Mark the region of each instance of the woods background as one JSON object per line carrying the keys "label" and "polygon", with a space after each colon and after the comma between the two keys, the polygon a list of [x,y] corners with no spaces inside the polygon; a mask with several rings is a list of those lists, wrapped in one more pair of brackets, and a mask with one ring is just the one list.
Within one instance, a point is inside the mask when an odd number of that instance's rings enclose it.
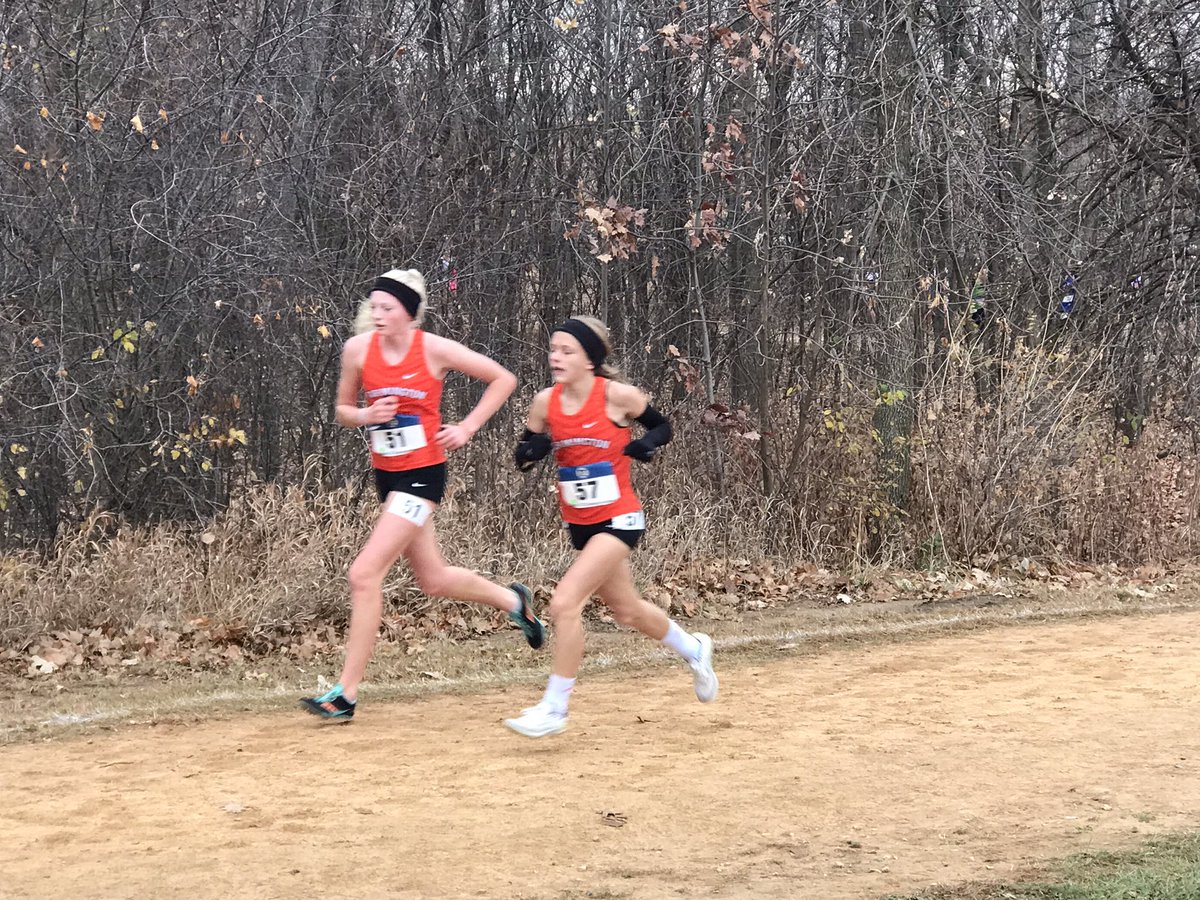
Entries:
{"label": "woods background", "polygon": [[[430,278],[430,328],[490,354],[522,377],[518,395],[451,465],[465,543],[519,556],[555,526],[547,475],[514,473],[508,456],[529,396],[546,382],[546,328],[570,313],[591,312],[611,323],[624,373],[674,419],[678,438],[659,463],[638,472],[664,552],[918,564],[1050,558],[1121,562],[1185,556],[1197,550],[1200,371],[1200,16],[1183,0],[830,0],[510,2],[499,0],[205,2],[29,0],[1,3],[0,129],[13,140],[0,171],[0,545],[9,552],[9,573],[72,545],[78,562],[135,533],[188,535],[197,554],[212,550],[210,523],[229,519],[229,553],[262,554],[292,497],[295,531],[313,541],[343,504],[370,519],[362,437],[334,425],[331,409],[340,346],[373,275],[392,266],[417,266]],[[464,413],[478,393],[462,383],[448,391],[448,418]],[[352,539],[327,562],[342,571]]]}

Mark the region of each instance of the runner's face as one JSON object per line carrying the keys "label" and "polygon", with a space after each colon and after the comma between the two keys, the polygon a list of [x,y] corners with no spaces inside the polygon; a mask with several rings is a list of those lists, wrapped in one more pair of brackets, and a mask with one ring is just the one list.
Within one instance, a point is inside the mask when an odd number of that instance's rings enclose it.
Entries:
{"label": "runner's face", "polygon": [[551,337],[549,359],[552,377],[556,383],[566,383],[578,381],[592,374],[592,368],[587,356],[578,340],[574,336],[561,332],[554,332]]}
{"label": "runner's face", "polygon": [[373,323],[376,330],[382,335],[399,335],[404,333],[404,329],[413,321],[400,302],[389,293],[382,291],[373,291],[370,296]]}

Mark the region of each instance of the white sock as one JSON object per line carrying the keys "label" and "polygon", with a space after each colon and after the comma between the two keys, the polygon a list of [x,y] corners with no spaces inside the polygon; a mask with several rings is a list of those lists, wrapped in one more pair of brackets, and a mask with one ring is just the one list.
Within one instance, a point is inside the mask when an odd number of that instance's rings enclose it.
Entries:
{"label": "white sock", "polygon": [[543,698],[543,702],[550,706],[551,710],[560,715],[566,715],[570,696],[574,686],[576,679],[551,674]]}
{"label": "white sock", "polygon": [[672,620],[669,624],[668,632],[661,642],[672,649],[687,661],[694,662],[700,658],[701,650],[701,645],[696,637],[680,628],[676,622]]}

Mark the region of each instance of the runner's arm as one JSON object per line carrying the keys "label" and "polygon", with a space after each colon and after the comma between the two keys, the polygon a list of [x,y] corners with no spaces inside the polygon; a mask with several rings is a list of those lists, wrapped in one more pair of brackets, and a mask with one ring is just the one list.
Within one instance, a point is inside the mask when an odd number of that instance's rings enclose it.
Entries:
{"label": "runner's arm", "polygon": [[622,450],[624,454],[647,463],[652,460],[660,448],[670,442],[673,437],[673,430],[668,420],[648,402],[646,395],[632,385],[614,384],[610,390],[610,401],[625,418],[635,420],[646,429],[644,436],[631,442]]}
{"label": "runner's arm", "polygon": [[396,398],[384,398],[378,403],[365,407],[360,407],[358,398],[362,381],[362,369],[365,352],[365,341],[360,339],[367,336],[355,336],[346,342],[342,352],[340,374],[335,401],[334,419],[342,427],[352,428],[387,421],[394,415],[397,404]]}
{"label": "runner's arm", "polygon": [[522,471],[528,471],[534,464],[547,456],[552,448],[551,440],[548,434],[544,433],[546,426],[546,417],[550,389],[544,389],[535,396],[527,416],[526,428],[514,451],[514,458],[518,468]]}
{"label": "runner's arm", "polygon": [[[443,425],[447,440],[438,442],[450,449],[456,449],[464,444],[490,419],[516,388],[517,380],[515,375],[493,360],[454,341],[436,336],[427,336],[436,367],[445,370],[454,370],[487,384],[487,388],[477,404],[457,425]],[[456,427],[466,433],[459,435],[452,434]]]}

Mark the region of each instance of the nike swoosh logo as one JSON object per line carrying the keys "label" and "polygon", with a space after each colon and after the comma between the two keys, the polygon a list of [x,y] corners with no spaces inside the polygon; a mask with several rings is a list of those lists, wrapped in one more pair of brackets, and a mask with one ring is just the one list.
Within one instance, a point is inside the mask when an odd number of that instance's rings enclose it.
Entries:
{"label": "nike swoosh logo", "polygon": [[585,424],[581,427],[584,429],[589,429],[596,425],[598,423],[594,422],[589,423]]}
{"label": "nike swoosh logo", "polygon": [[418,483],[414,482],[411,486],[415,488],[421,488],[427,486],[425,483]]}
{"label": "nike swoosh logo", "polygon": [[401,376],[402,380],[406,380],[415,377],[417,373],[411,373]]}

